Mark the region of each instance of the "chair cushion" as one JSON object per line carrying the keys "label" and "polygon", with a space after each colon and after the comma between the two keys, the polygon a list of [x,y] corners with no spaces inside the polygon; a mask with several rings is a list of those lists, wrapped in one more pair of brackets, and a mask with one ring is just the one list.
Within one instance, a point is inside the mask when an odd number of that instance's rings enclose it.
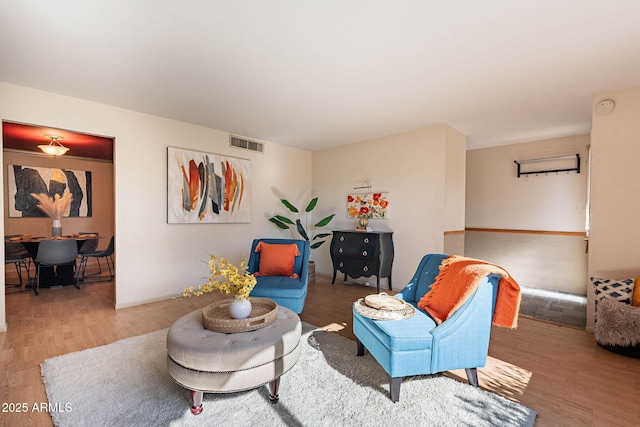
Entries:
{"label": "chair cushion", "polygon": [[292,298],[300,298],[306,294],[306,287],[303,281],[283,276],[258,276],[256,278],[257,282],[250,295],[268,298],[279,296],[286,296]]}
{"label": "chair cushion", "polygon": [[300,255],[298,247],[295,243],[287,244],[272,244],[261,242],[256,246],[255,251],[260,253],[259,268],[255,275],[258,276],[287,276],[294,278],[299,277],[294,272],[295,257]]}
{"label": "chair cushion", "polygon": [[392,352],[412,351],[428,349],[432,347],[433,339],[432,332],[436,325],[434,321],[423,311],[416,308],[415,315],[411,318],[399,320],[374,320],[362,316],[354,310],[354,322],[360,323],[388,349]]}

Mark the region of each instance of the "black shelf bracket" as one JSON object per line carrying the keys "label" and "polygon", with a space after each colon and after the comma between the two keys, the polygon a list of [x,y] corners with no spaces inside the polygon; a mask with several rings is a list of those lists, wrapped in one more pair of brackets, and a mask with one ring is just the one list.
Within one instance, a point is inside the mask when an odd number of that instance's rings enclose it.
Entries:
{"label": "black shelf bracket", "polygon": [[[523,175],[537,174],[541,173],[566,172],[577,171],[575,172],[580,173],[580,155],[575,153],[575,156],[561,156],[544,158],[525,160],[518,161],[514,159],[514,162],[517,166],[517,176],[518,178]],[[576,166],[572,168],[552,169],[547,169],[543,170],[522,172],[521,169],[521,165],[525,164],[543,162],[550,162],[564,160],[573,160],[574,158],[576,162]]]}

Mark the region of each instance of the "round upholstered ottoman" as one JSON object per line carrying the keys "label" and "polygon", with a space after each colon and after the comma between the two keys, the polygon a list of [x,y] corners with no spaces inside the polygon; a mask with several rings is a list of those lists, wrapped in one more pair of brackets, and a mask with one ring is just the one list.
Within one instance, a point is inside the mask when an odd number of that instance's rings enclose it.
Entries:
{"label": "round upholstered ottoman", "polygon": [[191,409],[194,414],[199,414],[202,410],[202,401],[203,393],[229,393],[252,389],[269,383],[270,399],[271,403],[277,403],[280,377],[295,365],[299,357],[300,351],[301,323],[299,317],[292,311],[279,305],[276,320],[269,325],[253,331],[236,333],[219,333],[205,329],[202,324],[202,310],[197,310],[182,317],[170,327],[167,337],[167,366],[170,374],[177,383],[191,391],[193,403]]}

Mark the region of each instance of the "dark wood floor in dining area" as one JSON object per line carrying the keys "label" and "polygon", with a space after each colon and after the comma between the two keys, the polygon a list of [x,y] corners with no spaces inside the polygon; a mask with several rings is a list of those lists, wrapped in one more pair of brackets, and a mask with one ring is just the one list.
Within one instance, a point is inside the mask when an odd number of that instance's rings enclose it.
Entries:
{"label": "dark wood floor in dining area", "polygon": [[[487,367],[479,369],[480,387],[521,403],[539,412],[536,426],[628,426],[640,424],[640,361],[607,352],[596,345],[591,334],[581,329],[520,316],[518,329],[493,328]],[[114,286],[111,282],[82,285],[80,291],[69,285],[59,289],[43,289],[39,297],[27,292],[6,296],[8,332],[0,334],[0,394],[2,402],[26,402],[30,404],[47,401],[39,365],[48,358],[105,344],[168,327],[181,316],[225,297],[215,294],[180,300],[168,300],[114,310]],[[343,283],[338,279],[333,286],[325,276],[317,275],[315,283],[311,283],[304,311],[300,316],[303,321],[332,331],[353,340],[351,307],[354,300],[375,292],[375,288]],[[31,412],[25,413],[0,413],[0,425],[43,426],[52,425],[48,413]],[[465,378],[464,371],[454,371],[446,374],[461,380]]]}

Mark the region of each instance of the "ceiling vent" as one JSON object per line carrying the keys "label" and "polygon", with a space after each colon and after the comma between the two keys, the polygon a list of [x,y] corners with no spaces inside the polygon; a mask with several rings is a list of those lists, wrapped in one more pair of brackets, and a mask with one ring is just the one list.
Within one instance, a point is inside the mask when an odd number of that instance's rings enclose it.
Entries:
{"label": "ceiling vent", "polygon": [[259,142],[246,139],[241,137],[230,135],[230,146],[243,149],[245,150],[263,153],[264,151],[264,143]]}

